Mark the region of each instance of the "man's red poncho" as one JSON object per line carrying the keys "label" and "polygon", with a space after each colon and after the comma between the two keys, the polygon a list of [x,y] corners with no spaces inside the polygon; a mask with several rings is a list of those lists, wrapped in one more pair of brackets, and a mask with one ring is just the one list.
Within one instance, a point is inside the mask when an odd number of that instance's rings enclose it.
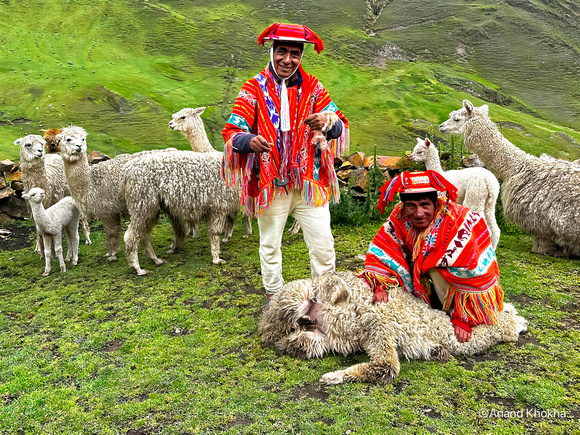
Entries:
{"label": "man's red poncho", "polygon": [[402,203],[398,204],[371,242],[366,258],[364,270],[359,273],[375,291],[396,284],[430,304],[430,287],[421,280],[428,276],[428,270],[435,267],[448,284],[448,292],[443,304],[443,310],[452,312],[452,322],[470,331],[469,327],[484,323],[493,325],[497,312],[503,310],[503,292],[499,283],[499,271],[488,228],[483,218],[477,213],[454,202],[439,198],[436,205],[436,214],[430,225],[423,230],[414,227],[404,212]]}

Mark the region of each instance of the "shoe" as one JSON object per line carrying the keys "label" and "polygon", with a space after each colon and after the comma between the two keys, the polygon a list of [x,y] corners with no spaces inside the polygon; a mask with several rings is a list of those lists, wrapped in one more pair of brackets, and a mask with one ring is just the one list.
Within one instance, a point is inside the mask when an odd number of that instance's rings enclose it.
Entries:
{"label": "shoe", "polygon": [[262,311],[263,312],[268,310],[271,298],[274,295],[270,294],[268,294],[264,302],[261,309]]}

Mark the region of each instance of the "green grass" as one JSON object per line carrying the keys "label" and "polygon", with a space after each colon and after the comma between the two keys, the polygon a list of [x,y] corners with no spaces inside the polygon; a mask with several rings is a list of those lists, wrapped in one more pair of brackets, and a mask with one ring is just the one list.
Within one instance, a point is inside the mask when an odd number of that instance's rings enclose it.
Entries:
{"label": "green grass", "polygon": [[[213,266],[204,228],[199,239],[188,238],[183,252],[166,256],[168,262],[158,268],[142,256],[142,265],[151,271],[146,277],[135,277],[122,252],[118,262],[109,263],[103,256],[106,250],[103,233],[93,224],[93,245],[80,247],[80,264],[62,273],[54,269],[50,276],[42,278],[43,262],[34,254],[32,245],[19,250],[0,252],[0,430],[4,433],[125,433],[132,428],[146,433],[281,433],[435,433],[576,433],[580,414],[580,364],[579,351],[580,261],[531,255],[531,236],[505,230],[498,249],[502,285],[507,298],[531,324],[518,343],[503,343],[482,354],[445,363],[403,360],[400,377],[385,387],[363,384],[324,386],[317,382],[321,375],[368,359],[364,354],[336,355],[313,361],[298,360],[261,346],[257,326],[264,294],[259,274],[258,235],[243,240],[241,220],[230,243],[222,247],[226,265]],[[363,265],[354,255],[365,252],[380,223],[357,226],[334,226],[338,269],[355,270]],[[310,276],[307,250],[300,234],[284,238],[284,272],[286,281]],[[558,418],[482,418],[483,413],[490,411],[559,411]],[[172,237],[169,223],[163,219],[153,232],[152,241],[157,253],[164,252]]]}

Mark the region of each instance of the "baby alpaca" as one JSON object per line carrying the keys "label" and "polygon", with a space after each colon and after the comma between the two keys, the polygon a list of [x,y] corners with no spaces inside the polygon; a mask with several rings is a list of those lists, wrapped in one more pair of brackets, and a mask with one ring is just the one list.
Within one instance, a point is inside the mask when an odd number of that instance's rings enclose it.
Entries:
{"label": "baby alpaca", "polygon": [[491,172],[484,168],[478,167],[467,168],[460,170],[455,170],[443,171],[436,146],[430,142],[427,138],[424,140],[417,137],[417,144],[408,159],[419,162],[424,160],[426,169],[435,171],[441,174],[457,188],[458,199],[458,203],[463,205],[482,215],[488,226],[490,233],[492,246],[496,250],[500,237],[501,231],[496,221],[495,212],[497,200],[500,190],[500,186],[498,180]]}
{"label": "baby alpaca", "polygon": [[347,382],[365,382],[385,385],[398,376],[400,369],[399,354],[407,359],[422,359],[446,362],[452,359],[452,355],[472,355],[483,351],[500,342],[517,341],[519,334],[527,329],[527,321],[518,315],[514,307],[504,303],[504,312],[498,313],[495,325],[480,325],[474,328],[470,340],[460,344],[455,337],[453,325],[445,312],[432,309],[422,301],[398,287],[389,290],[389,302],[373,304],[371,290],[363,279],[358,278],[351,272],[326,273],[315,280],[305,279],[288,283],[272,297],[269,308],[262,316],[259,327],[263,344],[304,359],[320,358],[329,353],[340,353],[344,355],[363,350],[369,355],[370,361],[325,374],[319,381],[329,384],[337,384]]}
{"label": "baby alpaca", "polygon": [[80,212],[74,203],[73,199],[69,196],[65,197],[52,206],[45,210],[42,203],[45,197],[45,193],[43,189],[34,187],[27,193],[22,196],[30,201],[32,211],[38,233],[42,237],[44,246],[45,266],[43,276],[48,276],[51,270],[51,258],[53,250],[59,261],[61,271],[66,272],[65,260],[63,259],[62,246],[62,231],[64,230],[68,239],[68,249],[66,261],[72,260],[72,265],[76,265],[78,261],[78,250],[79,240],[78,227],[80,216]]}

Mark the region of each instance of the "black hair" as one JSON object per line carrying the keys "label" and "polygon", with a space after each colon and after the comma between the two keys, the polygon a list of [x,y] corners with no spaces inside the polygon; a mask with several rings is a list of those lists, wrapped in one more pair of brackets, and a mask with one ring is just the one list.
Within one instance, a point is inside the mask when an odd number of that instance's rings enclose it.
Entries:
{"label": "black hair", "polygon": [[273,43],[273,49],[275,50],[277,46],[282,44],[284,45],[288,45],[293,46],[299,48],[303,53],[304,49],[304,43],[298,41],[284,40],[274,40]]}
{"label": "black hair", "polygon": [[403,203],[407,201],[419,201],[423,199],[427,199],[431,200],[434,205],[436,205],[438,195],[436,191],[428,191],[426,192],[411,193],[407,193],[399,192],[400,198]]}

